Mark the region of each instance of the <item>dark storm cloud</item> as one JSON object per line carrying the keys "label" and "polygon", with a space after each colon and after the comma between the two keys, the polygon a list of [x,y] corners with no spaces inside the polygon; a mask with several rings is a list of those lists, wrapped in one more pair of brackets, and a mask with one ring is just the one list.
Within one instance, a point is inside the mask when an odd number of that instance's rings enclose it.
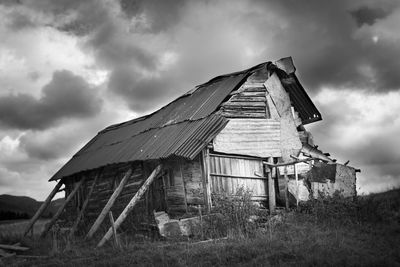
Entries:
{"label": "dark storm cloud", "polygon": [[[400,184],[400,152],[398,148],[400,144],[398,137],[400,133],[400,125],[397,121],[397,109],[390,112],[388,108],[384,109],[375,108],[381,103],[389,102],[391,98],[386,96],[382,101],[376,94],[365,99],[355,99],[354,94],[347,99],[345,93],[333,100],[320,102],[316,100],[316,103],[323,115],[323,121],[309,126],[316,142],[324,152],[329,152],[342,163],[350,159],[350,165],[362,170],[361,176],[366,176],[369,180],[361,182],[364,184],[378,184],[388,182],[382,179],[388,179],[393,183]],[[371,118],[375,109],[381,114],[375,118]],[[364,110],[370,108],[369,113]],[[329,99],[329,93],[325,96]],[[367,101],[364,105],[361,101]],[[371,100],[376,98],[376,102]]]}
{"label": "dark storm cloud", "polygon": [[[260,2],[264,8],[272,7],[286,22],[284,27],[275,31],[276,49],[284,54],[293,55],[302,79],[309,90],[318,90],[320,86],[327,85],[339,87],[352,87],[380,91],[397,90],[400,86],[400,80],[396,70],[400,67],[399,61],[394,56],[400,53],[400,48],[397,44],[382,38],[377,42],[373,41],[374,35],[368,32],[369,28],[359,29],[357,22],[350,12],[359,1],[351,3],[347,1],[276,1]],[[398,7],[386,1],[379,4],[384,8],[390,10],[379,18],[387,17]],[[359,30],[365,30],[366,34],[360,36]]]}
{"label": "dark storm cloud", "polygon": [[163,1],[151,0],[120,0],[121,9],[126,16],[130,19],[145,14],[149,24],[149,28],[143,28],[138,25],[137,30],[148,31],[155,33],[166,30],[172,27],[178,23],[184,10],[185,4],[189,1],[181,0],[167,0]]}
{"label": "dark storm cloud", "polygon": [[363,6],[355,10],[349,12],[354,18],[356,21],[358,26],[361,27],[363,24],[372,25],[379,19],[383,18],[387,16],[389,12],[379,7],[375,8],[372,8],[367,6]]}
{"label": "dark storm cloud", "polygon": [[44,129],[50,127],[63,118],[80,117],[86,117],[95,115],[101,110],[102,102],[97,95],[97,93],[82,77],[75,75],[68,70],[54,72],[52,79],[48,84],[43,87],[42,96],[38,99],[28,94],[12,94],[0,97],[0,123],[7,127],[21,129]]}
{"label": "dark storm cloud", "polygon": [[10,6],[19,5],[21,4],[21,0],[0,0],[0,5]]}
{"label": "dark storm cloud", "polygon": [[7,26],[11,29],[17,31],[23,29],[29,28],[35,26],[35,24],[31,19],[29,15],[27,14],[22,13],[16,10],[15,10],[9,14],[8,15],[8,21]]}
{"label": "dark storm cloud", "polygon": [[81,127],[79,135],[72,131],[72,129],[68,130],[61,131],[55,131],[47,133],[37,132],[33,131],[26,134],[20,138],[20,143],[19,147],[32,159],[45,160],[45,161],[54,160],[69,154],[73,153],[77,148],[77,144],[81,143],[81,141],[87,138],[87,134]]}

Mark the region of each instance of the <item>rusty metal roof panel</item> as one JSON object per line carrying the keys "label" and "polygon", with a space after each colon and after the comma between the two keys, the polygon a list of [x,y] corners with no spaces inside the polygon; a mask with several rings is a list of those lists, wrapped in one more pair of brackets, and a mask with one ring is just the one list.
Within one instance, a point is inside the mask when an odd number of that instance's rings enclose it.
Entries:
{"label": "rusty metal roof panel", "polygon": [[214,114],[198,120],[188,120],[158,128],[154,128],[121,141],[99,147],[95,151],[89,150],[78,153],[50,179],[55,180],[80,172],[93,169],[112,164],[123,162],[139,161],[153,159],[163,159],[175,156],[192,159],[224,128],[228,120],[221,116]]}
{"label": "rusty metal roof panel", "polygon": [[299,81],[294,73],[288,75],[281,73],[284,71],[278,71],[278,76],[280,77],[282,84],[287,92],[288,92],[292,103],[296,111],[298,112],[303,124],[308,124],[317,121],[322,120],[322,116],[312,101]]}

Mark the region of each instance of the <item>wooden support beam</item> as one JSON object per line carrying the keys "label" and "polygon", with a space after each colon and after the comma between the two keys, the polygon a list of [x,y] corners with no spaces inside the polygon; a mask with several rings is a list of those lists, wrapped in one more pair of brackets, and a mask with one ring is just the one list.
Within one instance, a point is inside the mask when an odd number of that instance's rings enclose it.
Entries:
{"label": "wooden support beam", "polygon": [[[268,173],[267,172],[268,182],[268,187],[269,205],[269,210],[270,214],[276,213],[275,212],[276,205],[275,194],[275,186],[274,181],[272,178],[272,167]],[[268,163],[271,164],[272,164],[273,160],[272,156],[268,158]]]}
{"label": "wooden support beam", "polygon": [[97,181],[99,176],[100,176],[100,173],[97,173],[95,177],[92,185],[91,188],[90,188],[85,200],[79,213],[70,231],[69,235],[69,239],[71,239],[74,235],[74,234],[77,229],[79,224],[82,219],[87,206],[88,206],[89,200],[91,196]]}
{"label": "wooden support beam", "polygon": [[210,162],[210,155],[209,150],[210,149],[206,148],[202,151],[202,160],[203,180],[203,191],[206,193],[204,194],[206,210],[208,214],[211,212],[211,205],[212,207],[211,198],[211,191]]}
{"label": "wooden support beam", "polygon": [[121,193],[124,186],[130,177],[132,173],[132,168],[129,168],[129,169],[125,174],[123,178],[118,186],[111,196],[107,203],[99,215],[89,231],[86,236],[85,239],[89,239],[93,237],[94,233],[96,232],[107,215],[108,213],[111,209],[117,198],[120,194]]}
{"label": "wooden support beam", "polygon": [[[160,163],[154,170],[134,196],[119,216],[115,222],[115,229],[118,229],[120,225],[121,225],[128,215],[139,201],[140,199],[147,190],[151,184],[159,174],[162,168],[162,166]],[[98,244],[97,247],[99,247],[103,246],[106,241],[109,240],[112,235],[113,231],[114,230],[110,227],[106,234],[104,236]]]}
{"label": "wooden support beam", "polygon": [[299,200],[299,188],[298,173],[296,164],[294,164],[294,173],[296,181],[296,207],[298,207],[299,202],[298,198]]}
{"label": "wooden support beam", "polygon": [[66,190],[65,186],[64,188],[59,189],[57,192],[58,193]]}
{"label": "wooden support beam", "polygon": [[287,166],[285,166],[284,168],[284,172],[285,188],[285,193],[284,191],[285,199],[285,205],[287,212],[289,209],[289,204],[288,187],[288,180],[289,182],[288,173]]}
{"label": "wooden support beam", "polygon": [[13,245],[0,244],[0,249],[12,250],[17,251],[26,251],[30,249],[31,248],[25,247],[24,247]]}
{"label": "wooden support beam", "polygon": [[23,236],[27,236],[25,235],[30,231],[34,224],[39,218],[46,209],[55,195],[58,191],[62,185],[63,183],[62,179],[60,179],[52,191],[40,207],[36,212],[34,216],[32,217],[23,233]]}
{"label": "wooden support beam", "polygon": [[120,244],[118,238],[116,230],[115,225],[114,219],[111,211],[109,211],[109,217],[112,230],[114,238],[115,246],[118,248],[120,248]]}
{"label": "wooden support beam", "polygon": [[268,162],[263,162],[263,164],[268,166],[272,168],[273,167],[277,167],[293,165],[299,163],[306,162],[316,159],[314,158],[308,158],[306,159],[298,160],[290,162],[282,163],[272,164],[274,163]]}
{"label": "wooden support beam", "polygon": [[59,217],[66,206],[72,199],[77,192],[80,187],[85,180],[87,178],[84,176],[76,185],[72,192],[69,194],[67,198],[57,211],[55,215],[53,217],[50,222],[46,224],[44,229],[40,237],[42,237],[42,238],[46,236],[48,231],[49,231]]}

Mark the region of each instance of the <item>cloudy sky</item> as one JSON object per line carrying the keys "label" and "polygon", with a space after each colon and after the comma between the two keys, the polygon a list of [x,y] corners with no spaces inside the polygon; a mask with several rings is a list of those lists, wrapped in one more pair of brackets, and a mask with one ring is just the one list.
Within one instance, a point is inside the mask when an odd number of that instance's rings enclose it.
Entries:
{"label": "cloudy sky", "polygon": [[279,1],[245,0],[241,1],[125,0],[118,1],[78,0],[0,0],[0,194],[28,195],[42,201],[54,185],[47,181],[76,151],[100,130],[111,124],[124,121],[153,111],[185,92],[217,75],[244,69],[265,61],[273,61],[286,56],[293,56],[299,78],[322,114],[323,120],[307,127],[312,132],[319,147],[341,162],[350,161],[350,165],[362,169],[357,185],[360,192],[377,192],[400,185],[400,30],[400,5],[398,1],[351,0],[346,1],[296,0]]}

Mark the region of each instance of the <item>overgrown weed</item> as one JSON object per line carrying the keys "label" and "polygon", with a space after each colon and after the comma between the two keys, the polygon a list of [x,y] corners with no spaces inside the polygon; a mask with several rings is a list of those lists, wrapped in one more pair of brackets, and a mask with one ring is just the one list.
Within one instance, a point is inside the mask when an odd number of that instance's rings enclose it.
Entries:
{"label": "overgrown weed", "polygon": [[394,190],[391,192],[386,192],[386,197],[381,197],[381,195],[377,194],[366,196],[360,196],[352,198],[345,198],[337,190],[332,197],[320,193],[319,197],[304,203],[300,203],[298,211],[301,213],[306,213],[312,215],[316,223],[320,223],[336,225],[357,225],[400,222],[400,190]]}

